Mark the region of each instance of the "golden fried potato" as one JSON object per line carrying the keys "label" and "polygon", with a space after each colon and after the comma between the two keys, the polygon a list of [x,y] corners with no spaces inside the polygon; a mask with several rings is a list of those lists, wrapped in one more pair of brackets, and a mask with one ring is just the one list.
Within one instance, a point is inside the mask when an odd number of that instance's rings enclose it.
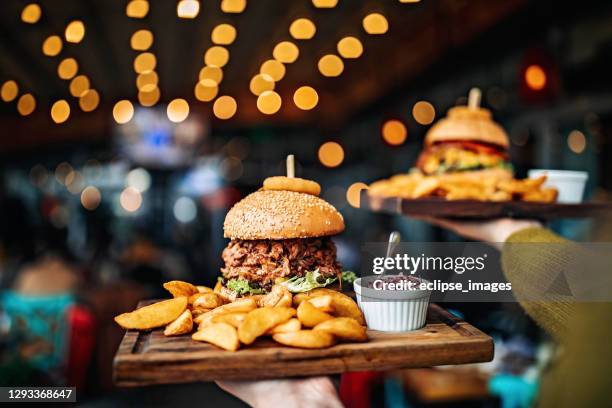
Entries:
{"label": "golden fried potato", "polygon": [[291,318],[287,322],[277,325],[265,332],[266,335],[271,335],[279,333],[295,332],[301,330],[302,326],[300,321],[296,318]]}
{"label": "golden fried potato", "polygon": [[188,297],[194,294],[198,293],[198,289],[193,285],[187,282],[175,280],[176,281],[170,281],[163,284],[163,287],[171,293],[173,297],[181,297],[183,296]]}
{"label": "golden fried potato", "polygon": [[355,341],[359,342],[363,341],[367,341],[368,338],[366,328],[358,323],[355,319],[347,317],[340,317],[325,321],[315,326],[312,330],[321,330],[329,333],[335,336],[336,338],[347,341]]}
{"label": "golden fried potato", "polygon": [[201,326],[203,322],[209,322],[214,316],[225,313],[238,312],[242,312],[246,313],[257,308],[255,300],[250,298],[243,298],[216,308],[211,310],[208,312],[201,314],[194,319],[195,322]]}
{"label": "golden fried potato", "polygon": [[197,289],[199,293],[212,293],[213,291],[213,289],[209,287],[205,286],[196,286]]}
{"label": "golden fried potato", "polygon": [[161,301],[138,309],[134,311],[116,316],[114,320],[122,327],[126,329],[148,330],[166,325],[177,319],[186,309],[188,300],[187,297],[177,297],[172,299]]}
{"label": "golden fried potato", "polygon": [[508,201],[512,199],[512,195],[509,193],[505,191],[498,190],[491,193],[487,196],[488,200],[497,202]]}
{"label": "golden fried potato", "polygon": [[411,198],[415,199],[428,196],[430,195],[440,187],[440,183],[438,178],[434,177],[427,177],[417,184],[412,193]]}
{"label": "golden fried potato", "polygon": [[314,181],[295,177],[292,178],[283,176],[267,177],[263,183],[263,190],[282,190],[291,191],[309,194],[317,196],[320,194],[321,188],[319,184]]}
{"label": "golden fried potato", "polygon": [[324,312],[329,313],[333,312],[333,299],[331,295],[323,295],[321,296],[313,297],[307,300],[310,303],[318,309]]}
{"label": "golden fried potato", "polygon": [[304,326],[309,327],[313,327],[322,322],[329,320],[334,318],[329,314],[319,310],[308,301],[302,301],[297,310],[297,316],[300,321]]}
{"label": "golden fried potato", "polygon": [[232,326],[226,323],[215,323],[200,329],[192,335],[192,339],[198,341],[204,341],[229,351],[234,351],[238,350],[240,343],[236,329]]}
{"label": "golden fried potato", "polygon": [[210,311],[214,309],[196,308],[191,308],[192,317],[195,319],[196,318],[201,315]]}
{"label": "golden fried potato", "polygon": [[277,342],[284,345],[301,348],[314,349],[331,347],[335,342],[334,336],[324,331],[306,330],[301,330],[296,332],[278,333],[273,335],[273,339]]}
{"label": "golden fried potato", "polygon": [[268,330],[278,325],[287,321],[296,314],[295,309],[283,307],[263,307],[250,311],[244,320],[240,325],[238,329],[238,335],[241,342],[247,345],[252,344],[256,338],[262,335]]}
{"label": "golden fried potato", "polygon": [[198,294],[198,295],[193,302],[193,308],[203,308],[214,309],[223,305],[224,303],[223,299],[215,293],[206,293],[202,294]]}
{"label": "golden fried potato", "polygon": [[232,312],[230,313],[226,313],[215,315],[214,314],[211,320],[211,323],[226,323],[231,325],[236,328],[243,322],[247,314],[248,313],[242,312]]}
{"label": "golden fried potato", "polygon": [[357,320],[360,324],[365,325],[365,319],[356,302],[348,296],[336,290],[324,288],[319,288],[294,296],[294,305],[299,305],[302,300],[328,295],[332,296],[332,306],[334,310],[333,315],[340,317],[351,317]]}
{"label": "golden fried potato", "polygon": [[168,325],[166,327],[164,331],[164,336],[171,336],[180,335],[184,334],[189,333],[193,330],[193,322],[192,315],[190,310],[185,310],[179,317]]}
{"label": "golden fried potato", "polygon": [[258,304],[259,307],[272,307],[276,306],[283,307],[291,307],[292,303],[292,296],[288,289],[284,286],[279,284],[273,286],[270,292],[259,299]]}
{"label": "golden fried potato", "polygon": [[522,200],[532,202],[539,202],[548,203],[556,201],[558,193],[557,189],[551,188],[544,189],[531,191],[524,193],[521,197]]}

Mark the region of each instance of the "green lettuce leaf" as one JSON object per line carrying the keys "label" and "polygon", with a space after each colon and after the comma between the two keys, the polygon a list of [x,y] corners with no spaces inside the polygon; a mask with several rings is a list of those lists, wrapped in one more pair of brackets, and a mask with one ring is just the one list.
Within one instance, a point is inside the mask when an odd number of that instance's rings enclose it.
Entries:
{"label": "green lettuce leaf", "polygon": [[226,287],[242,296],[246,294],[250,295],[259,294],[264,294],[265,290],[262,288],[257,288],[251,287],[248,281],[244,279],[232,279],[226,282]]}
{"label": "green lettuce leaf", "polygon": [[346,283],[351,284],[357,279],[357,275],[352,271],[343,271],[342,274],[342,282]]}
{"label": "green lettuce leaf", "polygon": [[295,276],[281,283],[282,285],[286,286],[289,291],[293,293],[305,292],[313,289],[326,286],[336,281],[337,277],[328,277],[326,278],[322,276],[318,269],[314,271],[307,272],[304,276],[300,277]]}

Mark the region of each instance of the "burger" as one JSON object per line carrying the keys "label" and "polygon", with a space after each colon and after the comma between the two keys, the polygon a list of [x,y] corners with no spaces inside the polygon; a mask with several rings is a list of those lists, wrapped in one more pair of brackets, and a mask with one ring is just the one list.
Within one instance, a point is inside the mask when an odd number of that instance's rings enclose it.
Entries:
{"label": "burger", "polygon": [[478,107],[457,106],[450,109],[446,117],[438,121],[426,134],[424,148],[417,161],[416,167],[425,175],[447,175],[451,177],[471,178],[492,177],[498,179],[512,179],[512,166],[509,160],[508,150],[509,144],[508,137],[503,128],[493,121],[489,110]]}
{"label": "burger", "polygon": [[345,227],[342,215],[330,204],[316,195],[297,191],[263,189],[249,195],[233,206],[226,216],[224,224],[224,236],[231,240],[222,253],[223,266],[220,280],[224,294],[232,298],[243,296],[267,293],[275,283],[284,285],[292,292],[301,292],[333,284],[341,279],[342,269],[336,258],[336,247],[330,237],[343,232]]}

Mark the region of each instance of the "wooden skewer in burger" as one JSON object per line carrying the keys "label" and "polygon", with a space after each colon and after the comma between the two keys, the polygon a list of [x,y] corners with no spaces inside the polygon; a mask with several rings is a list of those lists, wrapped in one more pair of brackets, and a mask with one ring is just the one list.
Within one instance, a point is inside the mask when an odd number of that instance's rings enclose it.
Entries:
{"label": "wooden skewer in burger", "polygon": [[513,173],[508,154],[509,141],[506,133],[502,127],[492,120],[490,111],[480,106],[481,93],[479,89],[473,88],[469,92],[468,106],[457,106],[449,109],[447,116],[433,125],[426,135],[425,140],[425,148],[418,158],[416,167],[426,175],[441,175],[447,178],[473,178],[480,179],[484,177],[499,180],[512,179]]}
{"label": "wooden skewer in burger", "polygon": [[223,294],[230,298],[266,293],[275,284],[282,283],[292,292],[301,292],[332,284],[341,278],[342,270],[336,259],[336,248],[330,236],[343,232],[345,227],[342,215],[330,204],[319,197],[320,185],[316,182],[295,177],[293,154],[287,157],[287,176],[270,177],[264,181],[263,188],[247,196],[232,207],[225,218],[224,227],[224,237],[232,239],[221,255],[224,262],[221,281]]}

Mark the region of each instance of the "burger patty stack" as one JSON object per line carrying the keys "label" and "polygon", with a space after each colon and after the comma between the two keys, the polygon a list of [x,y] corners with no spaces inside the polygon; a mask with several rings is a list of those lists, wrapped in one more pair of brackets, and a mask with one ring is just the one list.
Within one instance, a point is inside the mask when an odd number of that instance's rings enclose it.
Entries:
{"label": "burger patty stack", "polygon": [[344,229],[344,222],[340,213],[329,203],[318,197],[321,188],[314,181],[287,177],[274,177],[265,180],[263,189],[249,195],[239,202],[228,212],[224,224],[224,237],[232,239],[221,255],[225,266],[221,269],[223,289],[229,297],[234,297],[265,293],[275,284],[282,283],[292,292],[304,291],[330,284],[341,278],[342,269],[336,258],[336,248],[330,236],[341,233]]}

